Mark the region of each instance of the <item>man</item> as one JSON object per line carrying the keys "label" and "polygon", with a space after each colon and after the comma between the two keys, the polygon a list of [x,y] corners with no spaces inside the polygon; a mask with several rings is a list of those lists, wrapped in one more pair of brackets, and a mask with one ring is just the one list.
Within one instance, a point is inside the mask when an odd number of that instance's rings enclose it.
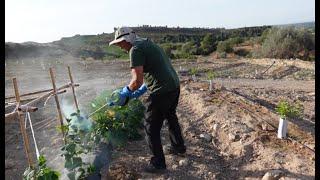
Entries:
{"label": "man", "polygon": [[186,152],[186,149],[176,114],[176,108],[178,104],[180,89],[179,79],[169,59],[161,48],[150,40],[146,38],[139,38],[131,28],[125,27],[121,27],[116,30],[115,35],[115,39],[108,45],[115,45],[127,51],[130,56],[130,63],[132,79],[129,84],[123,88],[119,94],[120,96],[120,103],[117,105],[125,105],[130,98],[137,98],[144,94],[147,90],[151,91],[146,104],[147,108],[144,124],[147,142],[153,155],[148,166],[144,170],[148,172],[156,172],[166,169],[165,157],[163,152],[160,135],[160,131],[163,124],[164,119],[167,119],[171,144],[168,153],[173,154],[182,154]]}

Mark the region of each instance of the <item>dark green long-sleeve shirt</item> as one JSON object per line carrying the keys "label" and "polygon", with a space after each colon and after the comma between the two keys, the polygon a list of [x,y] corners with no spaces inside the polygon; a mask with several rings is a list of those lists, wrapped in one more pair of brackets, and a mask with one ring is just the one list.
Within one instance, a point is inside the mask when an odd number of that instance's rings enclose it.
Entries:
{"label": "dark green long-sleeve shirt", "polygon": [[162,48],[161,48],[150,40],[146,38],[139,38],[133,43],[133,47],[129,50],[130,60],[130,67],[143,66],[144,72],[144,81],[148,88],[151,92],[151,94],[159,94],[168,92],[172,91],[176,89],[180,86],[179,83],[179,79],[177,74],[172,65],[170,60],[165,53]]}

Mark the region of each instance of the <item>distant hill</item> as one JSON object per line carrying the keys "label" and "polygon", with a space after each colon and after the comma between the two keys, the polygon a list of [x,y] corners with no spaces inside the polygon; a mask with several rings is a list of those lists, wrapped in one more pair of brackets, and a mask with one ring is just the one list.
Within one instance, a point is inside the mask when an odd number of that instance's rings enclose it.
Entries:
{"label": "distant hill", "polygon": [[272,26],[279,27],[289,27],[289,26],[293,27],[297,27],[310,28],[315,28],[315,22],[313,21],[314,22],[310,22],[294,23],[288,24],[274,25]]}
{"label": "distant hill", "polygon": [[63,56],[63,55],[68,53],[66,50],[57,45],[50,43],[37,43],[33,42],[19,43],[6,42],[5,45],[5,58],[15,59],[20,58],[26,58],[43,56],[48,57],[52,57]]}
{"label": "distant hill", "polygon": [[[101,33],[103,34],[91,35],[77,35],[70,37],[64,37],[59,40],[48,43],[39,43],[33,42],[17,43],[5,42],[5,58],[12,58],[35,57],[39,56],[61,56],[65,54],[70,54],[77,57],[92,57],[98,59],[107,56],[117,57],[118,50],[113,47],[108,47],[108,43],[114,39],[114,33]],[[304,22],[302,23],[286,24],[267,26],[246,27],[233,29],[217,28],[200,28],[196,27],[192,28],[160,26],[153,26],[145,25],[137,27],[130,27],[140,36],[149,38],[158,43],[183,43],[191,41],[195,42],[199,44],[206,34],[214,34],[215,37],[222,40],[232,37],[251,37],[260,36],[265,29],[273,27],[286,27],[291,26],[296,27],[315,28],[315,22]]]}

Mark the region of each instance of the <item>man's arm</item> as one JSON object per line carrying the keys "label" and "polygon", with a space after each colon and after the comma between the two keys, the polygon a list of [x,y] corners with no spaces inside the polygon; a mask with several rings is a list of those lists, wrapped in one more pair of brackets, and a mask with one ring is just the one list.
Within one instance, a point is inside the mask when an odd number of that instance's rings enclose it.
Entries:
{"label": "man's arm", "polygon": [[132,68],[131,67],[131,72],[132,78],[130,84],[128,86],[131,91],[134,91],[138,89],[143,83],[143,66],[137,66]]}

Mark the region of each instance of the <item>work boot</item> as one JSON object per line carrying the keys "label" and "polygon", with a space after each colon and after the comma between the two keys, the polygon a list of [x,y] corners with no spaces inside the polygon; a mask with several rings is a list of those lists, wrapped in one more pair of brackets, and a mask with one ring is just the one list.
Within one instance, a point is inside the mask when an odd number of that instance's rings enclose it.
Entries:
{"label": "work boot", "polygon": [[161,173],[165,172],[166,168],[165,166],[161,167],[157,167],[150,163],[145,167],[144,166],[144,171],[150,173]]}
{"label": "work boot", "polygon": [[177,155],[184,156],[184,155],[186,152],[186,148],[182,148],[178,149],[174,148],[171,146],[166,146],[164,149],[164,154],[168,155],[171,154]]}
{"label": "work boot", "polygon": [[162,160],[161,158],[161,160],[157,158],[153,157],[152,157],[149,164],[144,168],[144,171],[150,173],[161,173],[165,171],[166,169],[166,165],[164,159]]}

